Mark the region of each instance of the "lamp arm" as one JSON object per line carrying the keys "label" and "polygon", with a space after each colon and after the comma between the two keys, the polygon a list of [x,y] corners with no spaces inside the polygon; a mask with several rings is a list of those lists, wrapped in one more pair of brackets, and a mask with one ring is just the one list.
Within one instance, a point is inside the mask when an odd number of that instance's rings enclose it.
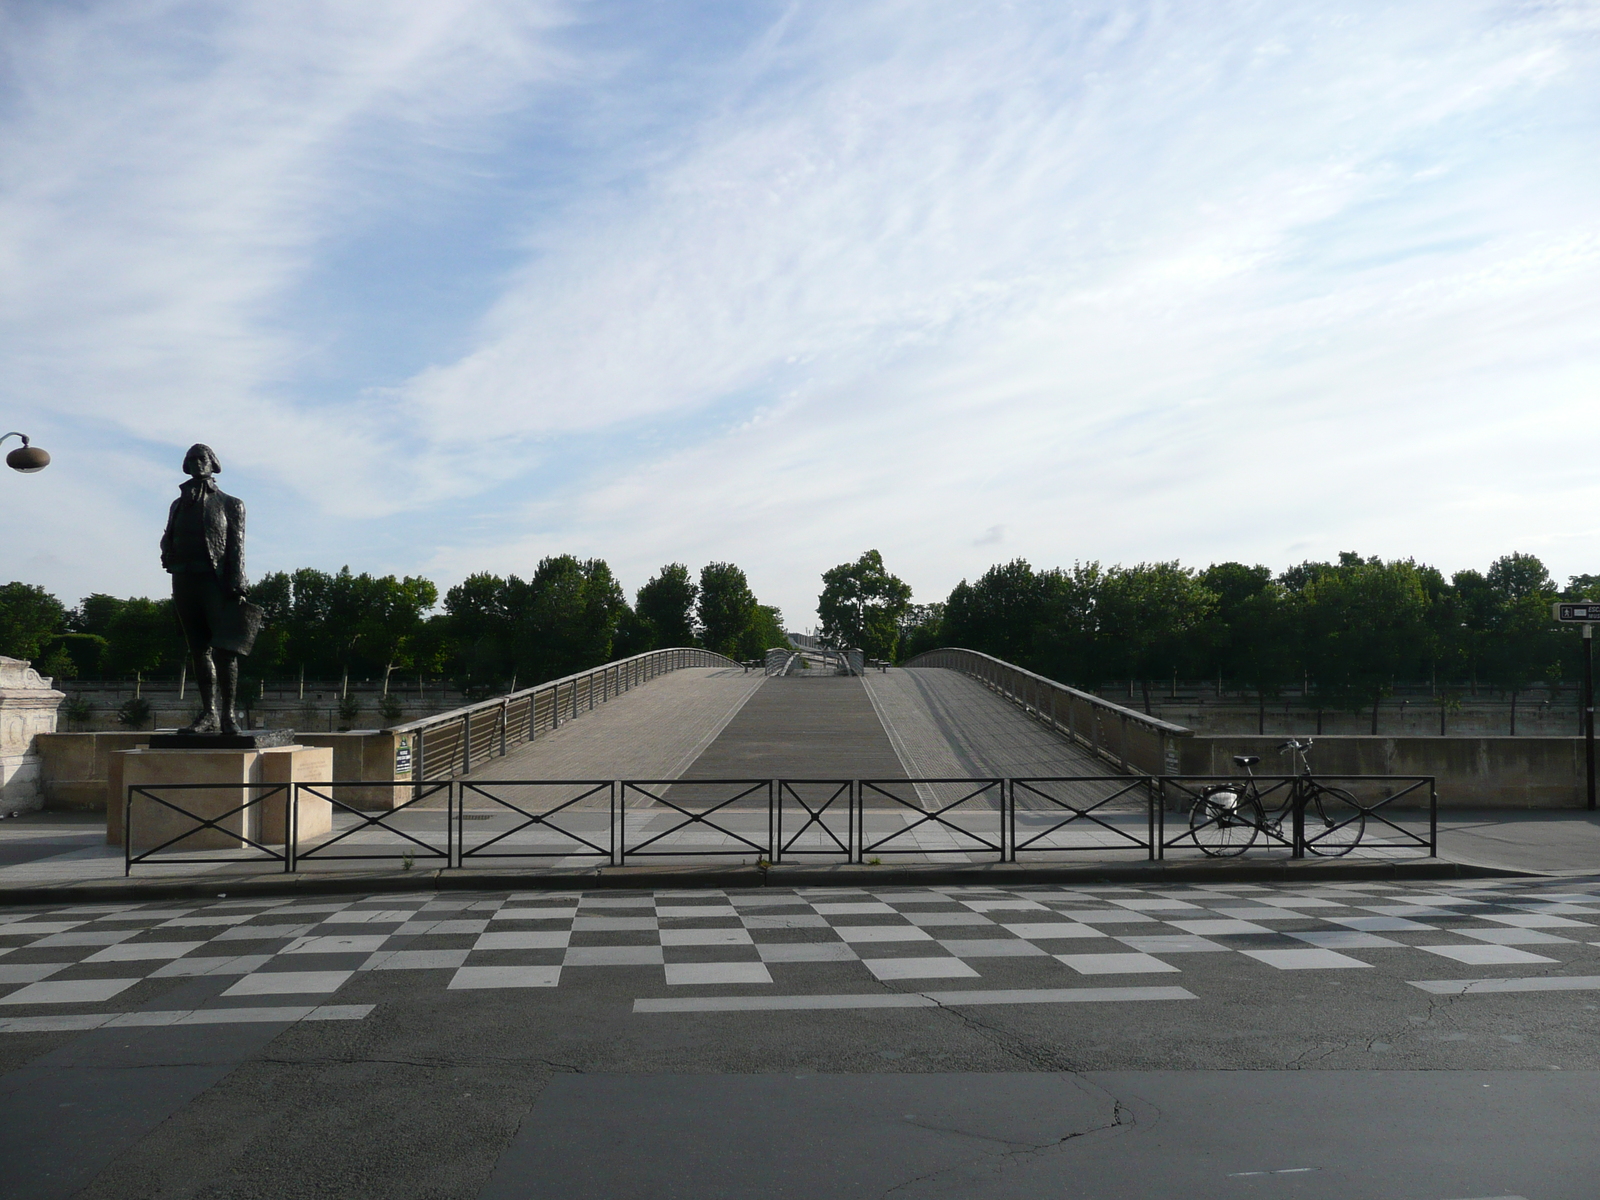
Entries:
{"label": "lamp arm", "polygon": [[30,440],[28,436],[19,432],[12,431],[0,436],[0,443],[3,443],[7,438],[15,436],[19,438],[23,446],[26,447],[30,445]]}

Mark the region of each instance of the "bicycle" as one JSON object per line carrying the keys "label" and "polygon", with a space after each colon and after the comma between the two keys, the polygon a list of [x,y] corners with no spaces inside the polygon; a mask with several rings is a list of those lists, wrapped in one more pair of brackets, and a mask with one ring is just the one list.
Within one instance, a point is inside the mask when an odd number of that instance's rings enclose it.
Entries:
{"label": "bicycle", "polygon": [[1237,856],[1250,848],[1262,833],[1293,844],[1293,836],[1285,837],[1282,826],[1286,816],[1292,820],[1298,806],[1303,815],[1301,843],[1306,851],[1321,857],[1340,857],[1357,847],[1364,833],[1366,813],[1353,794],[1345,790],[1317,782],[1312,775],[1307,754],[1313,742],[1291,740],[1278,747],[1279,753],[1289,753],[1300,762],[1282,803],[1268,812],[1258,783],[1251,768],[1261,761],[1260,756],[1236,755],[1231,761],[1246,772],[1246,780],[1210,785],[1199,794],[1190,810],[1190,830],[1194,841],[1209,857]]}

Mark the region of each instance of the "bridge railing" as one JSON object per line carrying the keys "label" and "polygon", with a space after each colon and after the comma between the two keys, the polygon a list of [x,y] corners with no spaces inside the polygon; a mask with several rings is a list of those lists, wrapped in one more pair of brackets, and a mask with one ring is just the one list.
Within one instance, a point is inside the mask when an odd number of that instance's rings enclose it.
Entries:
{"label": "bridge railing", "polygon": [[388,729],[388,733],[411,736],[414,781],[450,779],[534,740],[537,735],[667,672],[694,667],[739,667],[739,663],[723,655],[697,647],[679,647],[648,652]]}
{"label": "bridge railing", "polygon": [[1123,707],[983,653],[961,648],[941,648],[918,654],[903,665],[909,668],[925,667],[954,669],[973,678],[1102,759],[1124,770],[1152,776],[1177,774],[1180,760],[1176,739],[1193,737],[1193,730]]}

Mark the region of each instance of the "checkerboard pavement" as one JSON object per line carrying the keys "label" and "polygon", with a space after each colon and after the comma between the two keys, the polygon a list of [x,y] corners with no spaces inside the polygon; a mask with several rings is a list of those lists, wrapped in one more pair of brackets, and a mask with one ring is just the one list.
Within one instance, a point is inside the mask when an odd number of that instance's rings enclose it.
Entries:
{"label": "checkerboard pavement", "polygon": [[[238,1019],[361,1019],[374,1006],[337,1004],[339,990],[365,972],[406,972],[412,985],[447,992],[582,986],[599,972],[632,971],[632,986],[659,996],[832,994],[961,989],[1074,989],[1096,984],[1183,984],[1202,979],[1206,959],[1225,954],[1266,972],[1396,968],[1414,987],[1436,992],[1600,989],[1600,928],[1600,881],[1495,881],[1429,885],[1352,883],[1309,886],[897,887],[842,889],[393,895],[348,899],[71,906],[0,912],[0,1032]],[[164,981],[217,975],[231,980],[205,1012],[153,1009]],[[119,1009],[119,997],[138,997],[142,1010]],[[1150,999],[1191,995],[1169,988]]]}

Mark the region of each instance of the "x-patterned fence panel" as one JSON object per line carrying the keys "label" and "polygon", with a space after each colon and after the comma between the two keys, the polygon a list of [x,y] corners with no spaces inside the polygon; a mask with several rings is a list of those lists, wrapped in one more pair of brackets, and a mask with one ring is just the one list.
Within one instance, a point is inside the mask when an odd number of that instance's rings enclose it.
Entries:
{"label": "x-patterned fence panel", "polygon": [[1150,859],[1156,858],[1156,817],[1152,800],[1152,786],[1149,778],[1120,775],[1056,777],[1010,780],[1010,861],[1016,862],[1019,853],[1033,854],[1117,850],[1140,850]]}
{"label": "x-patterned fence panel", "polygon": [[458,864],[465,865],[467,860],[522,858],[601,859],[608,863],[614,859],[618,788],[613,781],[540,781],[460,781],[456,807]]}
{"label": "x-patterned fence panel", "polygon": [[[282,862],[286,873],[293,870],[293,821],[290,784],[230,783],[131,785],[124,799],[123,820],[125,877],[135,865],[220,864]],[[254,852],[249,854],[232,853],[247,848]]]}
{"label": "x-patterned fence panel", "polygon": [[775,782],[775,804],[771,861],[778,864],[787,857],[810,856],[842,857],[846,862],[853,861],[852,846],[856,800],[855,783],[848,780],[782,779]]}
{"label": "x-patterned fence panel", "polygon": [[634,780],[621,782],[618,853],[617,864],[640,857],[768,856],[772,840],[774,780]]}
{"label": "x-patterned fence panel", "polygon": [[[857,786],[857,861],[886,854],[963,855],[992,852],[1003,862],[1007,852],[1008,792],[1003,779],[945,778],[923,778],[904,780],[861,780]],[[869,831],[868,812],[874,817]]]}
{"label": "x-patterned fence panel", "polygon": [[[452,805],[455,793],[449,781],[412,784],[409,799],[389,809],[361,809],[340,798],[339,790],[363,787],[356,783],[295,783],[296,836],[290,840],[290,871],[306,861],[409,862],[438,859],[445,868],[454,864]],[[325,802],[331,806],[332,827],[327,837],[312,843],[300,827],[311,808],[308,802]]]}
{"label": "x-patterned fence panel", "polygon": [[[1240,813],[1249,811],[1258,836],[1255,849],[1288,848],[1294,858],[1341,853],[1344,843],[1354,843],[1353,852],[1364,858],[1390,856],[1424,850],[1432,857],[1438,854],[1436,777],[1418,776],[1316,774],[1314,785],[1337,792],[1342,802],[1335,804],[1325,799],[1320,811],[1309,790],[1296,795],[1297,776],[1254,776],[1260,801],[1259,811],[1251,805],[1225,817],[1220,810],[1196,809],[1196,803],[1211,786],[1245,782],[1239,775],[1169,776],[1152,780],[1158,794],[1152,807],[1157,823],[1157,857],[1164,858],[1168,850],[1198,850],[1208,831],[1222,819],[1240,820]],[[1415,814],[1406,825],[1401,809],[1413,809]]]}

